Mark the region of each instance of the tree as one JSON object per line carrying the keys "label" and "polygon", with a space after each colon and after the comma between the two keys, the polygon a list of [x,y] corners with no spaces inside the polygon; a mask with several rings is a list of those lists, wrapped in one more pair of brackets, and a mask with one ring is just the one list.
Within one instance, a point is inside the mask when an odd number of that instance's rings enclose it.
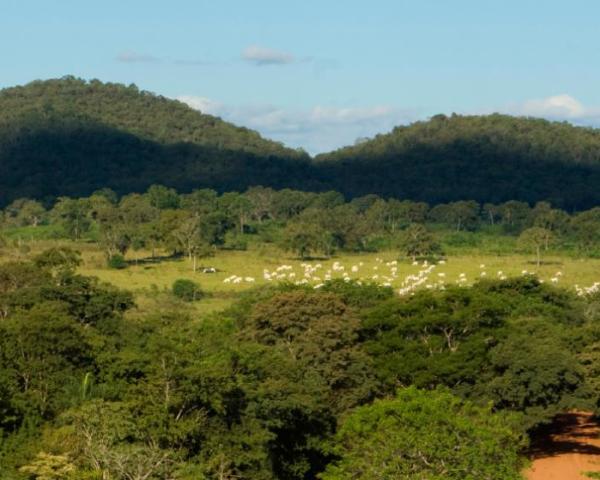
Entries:
{"label": "tree", "polygon": [[510,200],[499,206],[502,224],[507,231],[517,231],[523,228],[527,223],[529,219],[531,210],[528,203],[514,200]]}
{"label": "tree", "polygon": [[574,326],[565,327],[545,319],[521,318],[512,323],[509,335],[489,352],[489,365],[481,375],[482,381],[479,387],[484,393],[485,397],[491,399],[495,409],[518,411],[524,413],[521,423],[524,430],[549,421],[558,414],[570,409],[582,409],[595,408],[598,391],[588,393],[584,368],[576,356],[568,347],[568,340],[573,336]]}
{"label": "tree", "polygon": [[77,267],[81,264],[81,253],[67,247],[52,247],[42,252],[34,257],[33,262],[37,267],[64,274],[73,273]]}
{"label": "tree", "polygon": [[198,256],[206,256],[210,252],[208,244],[204,241],[201,235],[200,224],[200,218],[195,216],[188,216],[187,212],[181,211],[181,221],[171,233],[179,247],[188,257],[192,264],[192,269],[195,273],[197,266],[197,260]]}
{"label": "tree", "polygon": [[90,366],[90,345],[85,335],[84,328],[71,317],[65,307],[57,302],[48,302],[38,301],[35,306],[26,312],[18,312],[0,322],[0,367],[11,381],[14,404],[31,419],[49,417],[65,406],[68,401],[65,390],[83,369]]}
{"label": "tree", "polygon": [[600,243],[600,207],[597,207],[581,213],[572,218],[571,222],[576,238],[581,250],[588,252],[593,248]]}
{"label": "tree", "polygon": [[297,215],[310,205],[313,194],[288,189],[284,189],[276,192],[273,201],[273,211],[275,219],[285,221]]}
{"label": "tree", "polygon": [[253,410],[258,412],[275,437],[270,443],[270,456],[272,460],[274,477],[296,479],[314,478],[330,457],[329,449],[324,441],[335,429],[336,419],[354,407],[372,399],[378,388],[370,359],[357,345],[360,322],[355,313],[335,294],[294,289],[289,291],[271,293],[270,297],[244,308],[238,321],[245,344],[240,350],[238,365],[243,371],[261,372],[257,385],[248,389],[249,397],[255,399],[256,405]]}
{"label": "tree", "polygon": [[411,224],[403,233],[402,244],[404,253],[415,261],[418,256],[428,255],[439,252],[440,248],[433,236],[424,225],[418,224]]}
{"label": "tree", "polygon": [[408,200],[400,201],[396,199],[389,199],[386,206],[385,217],[386,229],[392,233],[413,223],[424,223],[429,208],[426,203],[413,202]]}
{"label": "tree", "polygon": [[359,321],[352,310],[336,294],[293,291],[279,294],[256,305],[243,325],[243,335],[282,352],[296,367],[320,376],[331,390],[325,393],[330,407],[340,412],[371,398],[376,388],[370,360],[357,346]]}
{"label": "tree", "polygon": [[267,219],[271,219],[273,216],[273,201],[275,193],[273,189],[260,186],[254,186],[247,190],[244,195],[250,203],[251,209],[251,214],[252,218],[260,223]]}
{"label": "tree", "polygon": [[28,199],[17,199],[10,204],[5,210],[7,216],[7,220],[15,222],[18,226],[30,226],[37,227],[45,218],[46,214],[46,210],[40,202]]}
{"label": "tree", "polygon": [[569,223],[569,216],[565,211],[557,209],[553,209],[548,202],[538,202],[531,211],[531,214],[533,226],[544,228],[554,233],[560,233],[565,231]]}
{"label": "tree", "polygon": [[88,232],[91,225],[91,220],[89,216],[90,210],[90,204],[88,199],[75,199],[64,197],[60,197],[51,212],[51,216],[55,218],[62,227],[67,235],[74,240],[80,240],[84,234]]}
{"label": "tree", "polygon": [[464,229],[471,230],[475,228],[478,222],[479,217],[480,207],[478,203],[474,201],[456,201],[458,202],[453,202],[448,205],[448,215],[447,222],[455,227],[456,231],[460,231]]}
{"label": "tree", "polygon": [[191,192],[190,194],[182,195],[181,207],[184,209],[189,211],[198,216],[205,215],[215,211],[218,207],[218,196],[217,192],[211,189],[199,189]]}
{"label": "tree", "polygon": [[457,231],[474,229],[477,225],[479,218],[480,207],[478,203],[474,201],[458,201],[453,203],[435,205],[429,212],[429,217],[434,221],[455,229]]}
{"label": "tree", "polygon": [[496,225],[497,220],[501,218],[501,208],[498,206],[491,203],[485,203],[482,208],[482,212],[485,218],[486,218],[490,225]]}
{"label": "tree", "polygon": [[492,413],[490,408],[481,408],[464,401],[443,390],[423,391],[412,388],[398,390],[396,398],[388,400],[376,400],[373,404],[357,408],[345,421],[336,436],[335,452],[340,459],[333,462],[319,478],[323,480],[345,480],[350,478],[358,480],[384,479],[475,480],[521,480],[520,472],[524,464],[520,456],[520,451],[525,445],[524,440],[511,428],[514,418]]}
{"label": "tree", "polygon": [[160,210],[180,208],[180,198],[178,194],[174,189],[166,187],[162,185],[151,185],[148,189],[146,194],[149,200],[150,205]]}
{"label": "tree", "polygon": [[222,195],[219,199],[219,205],[227,214],[233,218],[240,234],[243,234],[246,223],[253,210],[252,202],[245,196],[235,192],[230,192]]}
{"label": "tree", "polygon": [[533,251],[536,255],[536,263],[539,268],[541,262],[541,252],[543,247],[547,248],[554,238],[552,232],[544,228],[538,227],[532,227],[523,231],[519,237],[518,242],[521,247],[529,251]]}
{"label": "tree", "polygon": [[305,259],[312,253],[320,252],[326,254],[331,251],[331,237],[329,233],[323,230],[317,225],[311,222],[290,222],[284,231],[283,236],[282,245],[284,249],[296,252],[301,259]]}
{"label": "tree", "polygon": [[113,257],[117,254],[124,256],[132,244],[132,233],[136,228],[129,224],[124,217],[124,211],[119,207],[108,204],[103,208],[99,209],[97,213],[97,219],[100,229],[100,242],[105,251],[107,259]]}

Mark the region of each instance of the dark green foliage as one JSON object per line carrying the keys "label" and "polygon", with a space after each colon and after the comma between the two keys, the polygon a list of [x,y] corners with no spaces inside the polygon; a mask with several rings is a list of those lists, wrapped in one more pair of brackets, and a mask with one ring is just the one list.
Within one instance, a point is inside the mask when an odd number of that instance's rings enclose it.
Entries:
{"label": "dark green foliage", "polygon": [[107,261],[107,265],[109,268],[116,269],[123,269],[127,268],[128,264],[122,254],[117,253],[110,256]]}
{"label": "dark green foliage", "polygon": [[11,384],[12,402],[24,417],[48,417],[67,405],[69,401],[66,387],[73,382],[78,372],[90,365],[89,347],[84,335],[83,327],[71,318],[63,303],[39,303],[26,312],[18,312],[3,320],[0,326],[0,361]]}
{"label": "dark green foliage", "polygon": [[200,287],[197,283],[187,279],[176,279],[172,286],[172,291],[175,296],[185,301],[190,302],[200,300],[204,296],[204,292],[202,291]]}
{"label": "dark green foliage", "polygon": [[[520,466],[521,433],[548,420],[558,411],[573,408],[597,408],[600,391],[597,363],[600,340],[597,299],[582,300],[530,277],[478,283],[471,288],[449,286],[443,291],[424,291],[407,298],[397,298],[389,288],[339,281],[327,282],[319,289],[283,284],[246,291],[228,311],[199,318],[180,302],[172,302],[141,318],[122,316],[133,304],[132,295],[73,272],[71,264],[79,258],[74,252],[59,248],[44,252],[33,261],[0,264],[0,468],[19,479],[17,471],[35,472],[47,465],[73,465],[76,479],[146,475],[150,478],[237,478],[241,480],[290,480],[385,477],[386,465],[408,478],[500,478],[513,479]],[[415,387],[399,391],[397,399],[373,401],[394,394],[400,385]],[[182,289],[186,296],[198,286],[186,282]],[[352,208],[371,210],[366,198]],[[435,388],[447,387],[453,394]]]}
{"label": "dark green foliage", "polygon": [[362,335],[365,340],[365,348],[376,360],[376,370],[391,390],[397,384],[428,388],[443,385],[466,397],[492,403],[497,408],[526,413],[525,429],[550,419],[563,408],[572,407],[588,408],[596,394],[590,394],[581,365],[574,355],[579,347],[573,341],[586,335],[582,313],[573,298],[565,293],[542,285],[532,277],[502,281],[484,281],[471,288],[448,287],[443,292],[419,292],[409,299],[393,299],[379,305],[365,316]]}
{"label": "dark green foliage", "polygon": [[337,295],[349,306],[360,309],[364,309],[372,307],[384,301],[392,298],[394,294],[392,289],[387,287],[383,287],[375,283],[369,283],[360,285],[352,280],[348,282],[340,279],[336,279],[325,283],[321,290],[323,292],[329,292]]}
{"label": "dark green foliage", "polygon": [[437,115],[430,120],[396,128],[388,134],[380,135],[363,143],[318,156],[316,160],[322,177],[335,179],[331,187],[349,196],[355,196],[376,193],[384,197],[408,198],[434,204],[471,199],[481,202],[501,203],[512,199],[533,203],[544,199],[557,207],[569,209],[584,209],[600,204],[600,199],[596,186],[600,180],[600,136],[597,130],[538,119],[519,118],[496,114],[486,116]]}
{"label": "dark green foliage", "polygon": [[246,307],[237,315],[242,337],[246,342],[257,342],[257,347],[252,348],[250,343],[244,348],[245,366],[259,381],[255,393],[260,411],[275,436],[270,448],[273,456],[276,478],[314,478],[314,474],[324,467],[330,455],[324,442],[335,430],[336,418],[353,407],[369,400],[374,396],[378,388],[370,359],[357,346],[359,322],[353,311],[337,295],[294,288],[281,292],[274,291],[250,308]]}
{"label": "dark green foliage", "polygon": [[[144,190],[150,185],[160,183],[186,192],[203,185],[221,190],[242,190],[249,186],[264,183],[281,187],[301,184],[309,165],[306,155],[264,139],[254,131],[234,126],[215,117],[202,114],[179,102],[141,91],[135,87],[66,77],[62,79],[33,82],[25,86],[0,90],[0,206],[22,197],[41,199],[63,195],[77,196],[88,195],[98,189],[109,187],[120,194]],[[162,208],[173,206],[172,200],[157,199]]]}
{"label": "dark green foliage", "polygon": [[517,411],[525,413],[522,424],[526,427],[535,425],[539,422],[548,420],[558,413],[577,407],[593,407],[594,400],[590,398],[590,404],[586,406],[588,393],[585,389],[584,371],[574,352],[569,349],[568,336],[573,331],[566,331],[543,320],[527,318],[515,323],[505,339],[491,350],[489,355],[490,371],[483,374],[484,380],[487,375],[490,382],[482,381],[480,387],[486,397],[492,399],[496,408]]}
{"label": "dark green foliage", "polygon": [[520,471],[523,465],[518,453],[525,443],[511,428],[512,419],[492,413],[488,408],[478,408],[468,402],[464,402],[444,391],[438,390],[429,392],[408,388],[399,391],[395,399],[375,401],[372,405],[359,408],[345,421],[337,435],[336,453],[340,456],[319,478],[327,480],[415,479],[442,480],[521,480]]}
{"label": "dark green foliage", "polygon": [[[484,116],[435,116],[431,120],[393,129],[391,133],[311,159],[306,154],[260,137],[258,133],[197,112],[181,103],[128,86],[66,77],[0,90],[0,206],[26,198],[45,201],[64,195],[78,197],[96,192],[114,205],[113,191],[121,195],[146,190],[150,185],[159,183],[186,193],[196,188],[211,188],[221,191],[243,190],[259,185],[322,191],[335,190],[348,197],[366,197],[354,207],[360,211],[373,205],[369,195],[417,200],[435,204],[453,202],[453,223],[457,229],[469,228],[472,210],[463,200],[497,204],[511,200],[533,203],[544,200],[569,210],[589,208],[600,203],[600,197],[595,186],[600,180],[599,150],[600,136],[596,130],[542,120],[496,115]],[[252,201],[233,201],[228,208],[237,212],[237,226],[242,232],[247,214],[262,218],[287,219],[306,200],[300,192],[291,193],[272,208],[264,208],[263,201],[269,197],[268,189],[256,190]],[[15,203],[11,219],[20,224],[36,225],[44,221],[43,205],[29,201]],[[419,215],[402,208],[386,218],[388,227],[395,228],[402,222],[419,222]],[[152,204],[158,208],[173,208],[180,201],[166,190],[154,192]],[[65,229],[77,239],[86,226],[75,224],[72,213],[65,213]],[[318,208],[339,206],[340,194],[327,194],[317,202]],[[505,216],[500,212],[485,211],[491,220]]]}
{"label": "dark green foliage", "polygon": [[30,451],[31,447],[41,433],[43,425],[52,421],[61,413],[89,397],[92,374],[98,367],[100,352],[109,353],[114,342],[102,332],[115,332],[114,325],[120,321],[122,313],[133,305],[131,295],[111,287],[102,285],[93,279],[73,274],[71,267],[79,260],[75,253],[66,249],[55,248],[39,255],[33,263],[7,263],[0,265],[0,466],[3,474],[36,453],[41,463],[40,451]]}

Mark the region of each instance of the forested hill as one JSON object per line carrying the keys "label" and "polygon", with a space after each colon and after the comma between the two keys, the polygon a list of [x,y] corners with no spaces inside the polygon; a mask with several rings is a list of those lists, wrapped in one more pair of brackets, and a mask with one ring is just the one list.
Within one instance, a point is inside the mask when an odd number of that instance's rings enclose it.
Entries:
{"label": "forested hill", "polygon": [[515,199],[531,202],[547,200],[560,207],[571,209],[580,209],[600,205],[600,130],[577,127],[565,123],[495,114],[487,116],[438,115],[427,121],[396,128],[390,133],[378,136],[365,142],[316,157],[322,177],[333,179],[334,189],[353,196],[375,193],[380,195],[426,201],[433,204],[455,200],[466,199],[495,203]]}
{"label": "forested hill", "polygon": [[253,185],[316,191],[338,190],[350,198],[368,194],[424,201],[434,204],[465,199],[496,203],[512,200],[535,202],[543,199],[565,209],[586,209],[600,204],[600,131],[536,119],[500,115],[478,116],[435,116],[431,120],[397,128],[368,141],[311,159],[307,154],[263,138],[256,132],[201,113],[180,102],[142,91],[136,87],[65,77],[61,79],[33,82],[28,85],[0,90],[0,208],[16,198],[51,199],[61,195],[86,196],[100,188],[109,187],[122,194],[146,190],[151,184],[163,184],[183,192],[206,187],[222,191],[244,190]]}
{"label": "forested hill", "polygon": [[216,117],[199,113],[180,102],[142,91],[136,87],[65,77],[61,79],[34,82],[21,87],[8,88],[0,91],[0,205],[18,197],[44,198],[60,195],[86,195],[101,187],[110,187],[121,193],[142,190],[154,183],[160,183],[186,190],[204,186],[227,190],[245,189],[249,185],[264,183],[277,187],[292,186],[294,179],[304,179],[311,160],[305,153],[286,148],[279,143],[264,139],[255,131],[235,126]]}

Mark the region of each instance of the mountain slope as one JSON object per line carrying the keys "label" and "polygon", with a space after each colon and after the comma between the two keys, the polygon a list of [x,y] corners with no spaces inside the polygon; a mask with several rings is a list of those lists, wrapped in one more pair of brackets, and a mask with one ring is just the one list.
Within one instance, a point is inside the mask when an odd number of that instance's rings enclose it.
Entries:
{"label": "mountain slope", "polygon": [[293,180],[305,177],[311,162],[307,155],[263,138],[256,132],[227,123],[216,117],[202,114],[179,102],[138,90],[135,86],[104,83],[96,80],[88,82],[71,77],[56,80],[36,81],[22,87],[0,90],[0,205],[23,195],[40,198],[62,195],[86,195],[98,188],[109,186],[121,193],[144,189],[154,183],[166,184],[182,190],[203,187],[212,187],[224,190],[241,189],[253,184],[264,183],[279,187],[294,186]]}
{"label": "mountain slope", "polygon": [[571,209],[584,208],[600,204],[600,130],[577,127],[564,123],[494,114],[487,116],[435,116],[429,121],[396,128],[391,132],[360,144],[318,156],[316,160],[321,176],[332,179],[333,187],[345,193],[360,195],[375,192],[381,195],[415,199],[436,203],[462,199],[473,199],[482,202],[500,202],[512,199],[528,201],[550,200],[556,205]]}

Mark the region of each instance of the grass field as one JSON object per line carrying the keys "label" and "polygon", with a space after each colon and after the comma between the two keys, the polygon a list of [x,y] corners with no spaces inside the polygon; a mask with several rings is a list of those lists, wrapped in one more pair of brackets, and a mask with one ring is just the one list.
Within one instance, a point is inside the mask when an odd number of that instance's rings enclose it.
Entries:
{"label": "grass field", "polygon": [[[198,271],[193,273],[191,262],[186,258],[148,260],[148,252],[138,252],[127,257],[131,264],[127,269],[119,270],[110,269],[105,266],[104,254],[92,243],[82,243],[74,244],[63,241],[38,240],[30,243],[31,251],[22,255],[29,256],[51,245],[61,244],[71,246],[82,252],[83,263],[80,269],[81,274],[94,276],[135,293],[138,304],[142,310],[152,309],[157,299],[163,297],[177,278],[193,279],[210,295],[194,306],[200,312],[208,312],[222,309],[232,303],[240,292],[260,285],[285,281],[317,286],[329,278],[347,278],[363,282],[373,282],[392,287],[396,292],[406,287],[419,288],[438,288],[444,284],[453,284],[469,285],[483,277],[496,278],[522,275],[524,271],[537,275],[539,279],[572,289],[577,285],[586,287],[600,281],[600,259],[593,259],[565,257],[547,257],[538,269],[530,256],[516,255],[463,254],[447,257],[445,264],[425,265],[421,261],[417,266],[405,259],[399,259],[396,251],[359,254],[340,254],[330,259],[302,261],[273,246],[254,246],[246,251],[220,251],[214,256],[200,260]],[[215,268],[217,273],[202,273],[202,266]],[[15,253],[5,251],[2,260],[14,258]]]}

